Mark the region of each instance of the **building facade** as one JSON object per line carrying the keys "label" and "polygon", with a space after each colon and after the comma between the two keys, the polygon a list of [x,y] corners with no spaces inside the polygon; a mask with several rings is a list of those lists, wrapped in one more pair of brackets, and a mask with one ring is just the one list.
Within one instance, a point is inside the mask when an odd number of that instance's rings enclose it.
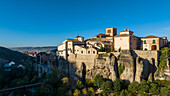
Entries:
{"label": "building facade", "polygon": [[58,52],[59,56],[64,57],[66,60],[70,53],[75,54],[84,54],[88,55],[93,54],[93,55],[98,54],[99,51],[102,51],[99,49],[104,48],[106,52],[108,50],[112,52],[113,50],[118,51],[120,50],[118,49],[125,50],[159,50],[168,43],[167,37],[159,37],[151,35],[149,36],[144,37],[140,37],[134,36],[134,32],[129,29],[123,29],[125,30],[121,31],[119,35],[117,35],[117,28],[110,27],[112,28],[106,28],[106,34],[101,34],[101,33],[94,36],[96,37],[92,38],[91,38],[84,40],[84,37],[80,36],[77,36],[73,39],[69,39],[65,40],[62,44],[58,46]]}

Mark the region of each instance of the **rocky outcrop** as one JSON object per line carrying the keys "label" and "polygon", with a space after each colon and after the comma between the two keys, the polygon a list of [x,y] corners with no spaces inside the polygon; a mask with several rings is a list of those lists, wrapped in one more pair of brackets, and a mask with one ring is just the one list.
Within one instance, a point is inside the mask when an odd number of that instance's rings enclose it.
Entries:
{"label": "rocky outcrop", "polygon": [[137,57],[136,60],[136,72],[135,81],[141,82],[143,79],[146,80],[147,80],[150,72],[149,73],[150,66],[148,61],[140,57]]}
{"label": "rocky outcrop", "polygon": [[127,80],[131,82],[133,82],[135,78],[135,67],[134,60],[132,56],[130,51],[128,50],[125,50],[121,51],[120,55],[119,66],[120,64],[125,67],[124,71],[123,72],[120,76],[121,79]]}
{"label": "rocky outcrop", "polygon": [[[82,55],[74,54],[69,56],[69,66],[68,70],[65,70],[65,72],[68,71],[70,72],[70,76],[73,77],[84,79],[85,78],[93,78],[98,74],[103,75],[103,77],[109,79],[114,80],[117,78],[123,79],[130,82],[137,81],[139,82],[143,80],[147,80],[151,81],[154,80],[154,74],[157,69],[157,63],[158,53],[157,51],[147,52],[149,51],[142,51],[126,50],[122,50],[118,56],[114,56],[114,53],[101,53],[95,56],[96,55],[90,56],[92,55]],[[64,67],[58,67],[61,69],[63,68],[63,70],[67,68],[62,64],[60,65]],[[120,65],[124,67],[122,67],[118,66]]]}
{"label": "rocky outcrop", "polygon": [[98,57],[96,60],[96,62],[93,68],[94,69],[92,69],[88,71],[87,70],[87,74],[86,77],[89,78],[94,78],[97,74],[101,74],[104,78],[109,78],[107,79],[115,80],[118,76],[118,69],[116,59],[116,57],[110,54],[111,55],[103,58]]}

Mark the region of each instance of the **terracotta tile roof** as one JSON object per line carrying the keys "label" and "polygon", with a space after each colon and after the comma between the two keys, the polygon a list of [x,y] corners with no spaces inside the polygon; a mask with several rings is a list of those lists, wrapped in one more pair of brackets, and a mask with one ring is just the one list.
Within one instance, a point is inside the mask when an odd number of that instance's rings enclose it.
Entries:
{"label": "terracotta tile roof", "polygon": [[113,37],[120,37],[127,36],[131,36],[127,34],[119,34],[121,35],[117,35]]}
{"label": "terracotta tile roof", "polygon": [[128,28],[124,29],[124,30],[120,32],[129,32],[133,33],[134,32],[129,30],[131,29],[126,29]]}
{"label": "terracotta tile roof", "polygon": [[81,36],[77,36],[74,38],[83,37]]}
{"label": "terracotta tile roof", "polygon": [[143,38],[161,38],[153,35],[148,35],[150,36],[142,37]]}
{"label": "terracotta tile roof", "polygon": [[82,42],[75,39],[67,39],[67,41],[79,42]]}
{"label": "terracotta tile roof", "polygon": [[108,36],[110,35],[103,34],[99,33],[101,34],[95,35],[98,36]]}
{"label": "terracotta tile roof", "polygon": [[117,35],[113,37],[121,37],[132,36],[138,38],[140,37],[138,37],[133,35],[125,34],[119,34],[121,35]]}

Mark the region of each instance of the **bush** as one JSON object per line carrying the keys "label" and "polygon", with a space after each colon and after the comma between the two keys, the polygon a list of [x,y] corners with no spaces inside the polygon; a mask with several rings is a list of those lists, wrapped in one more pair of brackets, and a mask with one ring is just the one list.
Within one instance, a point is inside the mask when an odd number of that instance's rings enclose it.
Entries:
{"label": "bush", "polygon": [[86,96],[88,93],[85,87],[83,90],[82,88],[82,94]]}
{"label": "bush", "polygon": [[125,69],[125,66],[120,64],[118,68],[119,76],[122,74]]}
{"label": "bush", "polygon": [[95,81],[93,77],[92,79],[88,79],[86,80],[86,84],[88,87],[92,87],[95,86],[94,81]]}
{"label": "bush", "polygon": [[77,89],[81,89],[85,86],[83,84],[79,79],[76,84]]}
{"label": "bush", "polygon": [[151,83],[150,86],[149,92],[155,95],[159,94],[160,93],[160,89],[158,84],[156,83]]}
{"label": "bush", "polygon": [[143,92],[139,91],[137,96],[147,96],[147,94]]}
{"label": "bush", "polygon": [[108,95],[108,93],[111,93],[113,91],[112,86],[113,88],[112,83],[113,82],[107,81],[103,83],[101,87],[101,89],[102,89],[104,93]]}
{"label": "bush", "polygon": [[101,87],[104,81],[103,75],[102,77],[100,74],[97,74],[94,80],[95,80],[95,82],[96,86]]}
{"label": "bush", "polygon": [[117,78],[113,83],[113,86],[114,92],[120,92],[122,89],[122,81],[121,80]]}
{"label": "bush", "polygon": [[138,91],[139,83],[135,81],[131,83],[128,87],[128,91],[129,91],[133,94],[137,93],[135,92]]}
{"label": "bush", "polygon": [[170,92],[170,88],[166,87],[162,87],[160,90],[161,96],[169,96]]}
{"label": "bush", "polygon": [[73,96],[80,96],[78,95],[82,92],[80,90],[76,89],[73,94]]}
{"label": "bush", "polygon": [[129,92],[125,89],[126,90],[122,90],[120,93],[120,96],[129,96],[128,93]]}
{"label": "bush", "polygon": [[119,53],[121,50],[121,46],[119,49]]}
{"label": "bush", "polygon": [[145,80],[142,80],[139,86],[139,90],[138,88],[139,92],[143,93],[141,92],[147,92],[148,94],[149,90],[149,86]]}
{"label": "bush", "polygon": [[89,88],[88,89],[88,96],[95,96],[95,92],[93,88],[91,87]]}
{"label": "bush", "polygon": [[143,50],[143,47],[140,47],[140,50]]}

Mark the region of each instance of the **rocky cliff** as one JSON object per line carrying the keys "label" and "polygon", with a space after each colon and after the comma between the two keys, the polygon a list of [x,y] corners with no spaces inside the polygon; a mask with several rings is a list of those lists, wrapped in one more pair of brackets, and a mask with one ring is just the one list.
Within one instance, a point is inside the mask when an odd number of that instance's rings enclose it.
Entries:
{"label": "rocky cliff", "polygon": [[96,56],[91,57],[86,55],[87,56],[83,55],[76,56],[74,55],[70,55],[68,64],[69,66],[69,73],[71,77],[77,77],[82,79],[93,78],[98,74],[100,74],[104,76],[102,77],[109,79],[114,80],[117,78],[123,79],[129,82],[137,81],[139,82],[144,79],[152,81],[156,77],[155,74],[156,69],[157,71],[157,67],[158,57],[159,55],[157,51],[142,51],[144,50],[139,51],[131,50],[132,51],[126,50],[124,50],[120,52],[118,56],[116,56],[112,53],[104,54],[99,54]]}

